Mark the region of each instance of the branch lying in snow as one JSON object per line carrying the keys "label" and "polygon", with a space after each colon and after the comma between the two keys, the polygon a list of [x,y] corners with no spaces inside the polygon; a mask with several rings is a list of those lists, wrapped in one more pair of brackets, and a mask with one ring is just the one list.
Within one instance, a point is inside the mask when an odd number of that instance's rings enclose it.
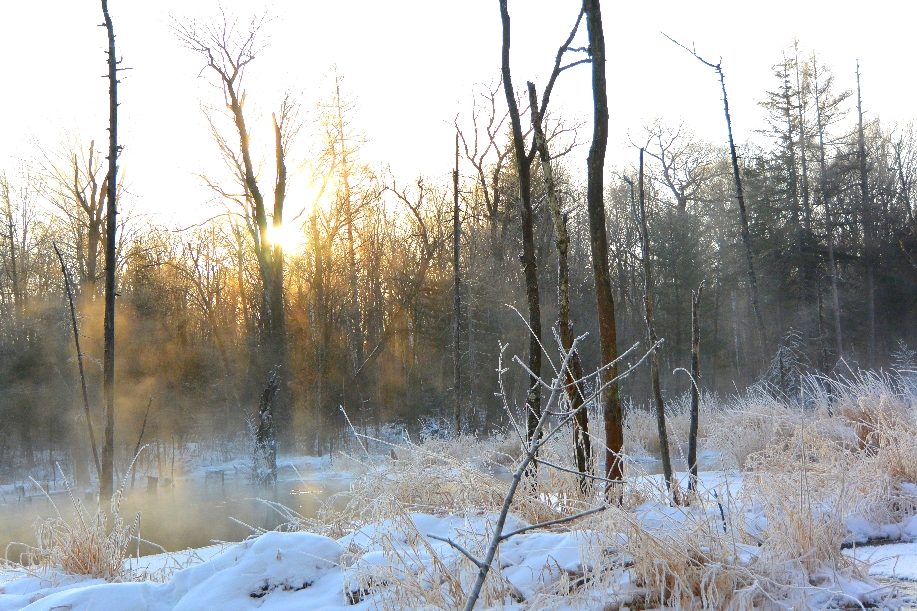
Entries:
{"label": "branch lying in snow", "polygon": [[533,530],[571,522],[597,513],[605,511],[608,507],[607,504],[599,507],[570,516],[525,527],[518,529],[509,533],[502,534],[499,540],[504,541],[516,535],[524,533]]}
{"label": "branch lying in snow", "polygon": [[467,550],[462,546],[454,541],[450,538],[441,537],[433,534],[428,533],[426,536],[429,538],[447,543],[452,547],[461,553],[473,563],[480,568],[483,568],[482,563]]}

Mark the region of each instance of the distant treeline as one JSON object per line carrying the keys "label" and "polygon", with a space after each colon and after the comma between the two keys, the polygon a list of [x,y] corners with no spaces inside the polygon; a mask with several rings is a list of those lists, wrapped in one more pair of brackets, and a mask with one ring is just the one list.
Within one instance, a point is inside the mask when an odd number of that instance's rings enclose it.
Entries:
{"label": "distant treeline", "polygon": [[[284,333],[284,433],[302,452],[324,452],[346,431],[341,406],[358,429],[396,422],[415,432],[420,417],[452,417],[454,352],[453,187],[449,166],[439,178],[397,178],[360,159],[360,137],[347,121],[356,110],[338,91],[316,111],[316,144],[308,160],[315,201],[286,202],[282,260],[282,324],[266,332],[265,259],[254,204],[240,185],[247,179],[229,111],[208,114],[219,144],[209,164],[218,168],[220,150],[229,164],[231,178],[211,185],[227,204],[227,213],[191,230],[175,231],[125,216],[120,240],[117,353],[118,453],[132,454],[146,416],[145,440],[243,435],[268,382],[259,355],[273,334]],[[691,366],[691,291],[706,283],[700,312],[702,389],[727,393],[767,375],[779,386],[784,367],[829,372],[844,360],[852,367],[901,365],[910,358],[901,342],[917,344],[917,226],[912,205],[917,177],[917,139],[912,125],[888,126],[874,112],[862,123],[855,92],[836,90],[831,71],[813,55],[777,64],[772,91],[761,94],[769,119],[756,140],[739,151],[766,334],[756,334],[730,161],[723,143],[698,140],[686,125],[650,124],[633,137],[647,152],[647,214],[655,279],[656,321],[665,396],[688,392],[689,378],[673,369]],[[50,457],[88,461],[81,392],[63,274],[51,244],[59,246],[73,282],[93,418],[101,424],[102,266],[105,161],[94,143],[72,142],[0,177],[0,479]],[[507,306],[525,307],[516,165],[498,88],[481,95],[474,115],[459,116],[461,297],[459,346],[463,427],[480,433],[504,424],[495,375],[501,343],[522,357],[528,344],[524,318]],[[574,127],[550,115],[546,120],[556,154],[554,171],[569,225],[571,313],[575,334],[589,333],[580,350],[586,372],[598,367],[598,335],[581,167],[585,151],[576,145]],[[606,212],[620,349],[646,340],[640,239],[628,179],[637,178],[630,166],[606,177]],[[537,268],[545,328],[556,318],[557,254],[540,165],[532,163]],[[622,392],[635,405],[646,401],[651,390],[647,369],[623,381]],[[519,370],[512,379],[517,401],[522,404],[527,378]],[[291,232],[303,236],[294,249]],[[546,332],[548,351],[557,344]]]}

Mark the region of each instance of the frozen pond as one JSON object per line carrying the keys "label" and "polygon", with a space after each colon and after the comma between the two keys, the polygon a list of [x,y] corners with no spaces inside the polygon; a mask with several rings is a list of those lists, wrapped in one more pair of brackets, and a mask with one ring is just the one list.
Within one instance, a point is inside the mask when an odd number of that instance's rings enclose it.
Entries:
{"label": "frozen pond", "polygon": [[[275,487],[263,487],[252,484],[241,470],[209,471],[206,476],[179,479],[173,484],[148,485],[147,479],[138,477],[133,491],[128,490],[120,513],[126,523],[132,521],[141,511],[140,537],[172,551],[208,546],[213,541],[240,541],[253,532],[229,518],[233,518],[251,526],[271,530],[284,521],[276,511],[258,499],[280,503],[307,517],[315,517],[321,502],[336,493],[349,490],[350,478],[329,479],[327,473],[304,473],[301,481],[290,467],[279,469],[279,481]],[[0,543],[4,550],[10,541],[36,544],[34,525],[38,519],[56,516],[55,504],[67,522],[72,522],[74,511],[67,493],[52,494],[51,499],[39,493],[20,499],[6,495],[6,502],[0,502]],[[90,509],[95,506],[94,495],[81,493],[84,505]],[[22,547],[13,545],[9,550],[10,560],[17,560]],[[140,554],[160,553],[158,549],[142,543]]]}

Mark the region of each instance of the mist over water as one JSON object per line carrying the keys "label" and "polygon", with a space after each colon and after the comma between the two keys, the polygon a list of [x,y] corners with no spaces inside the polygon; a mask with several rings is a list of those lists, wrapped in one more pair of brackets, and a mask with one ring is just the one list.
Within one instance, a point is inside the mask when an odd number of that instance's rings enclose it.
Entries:
{"label": "mist over water", "polygon": [[[265,487],[252,484],[241,472],[226,471],[223,478],[211,473],[207,478],[189,478],[148,488],[146,478],[138,478],[133,491],[127,490],[119,512],[125,522],[132,522],[139,511],[141,517],[139,537],[160,546],[170,552],[207,546],[214,541],[239,542],[254,532],[232,519],[260,529],[273,530],[286,521],[281,515],[262,500],[281,504],[308,518],[314,518],[324,501],[334,494],[349,490],[350,480],[327,479],[318,474],[315,479],[296,479],[291,470],[280,469],[281,480],[275,486]],[[7,496],[5,502],[0,502],[0,544],[5,550],[10,542],[34,545],[36,541],[34,524],[40,519],[55,517],[58,512],[69,523],[73,523],[76,513],[66,492],[48,496],[40,493],[20,499]],[[97,501],[95,495],[80,491],[75,493],[87,509],[92,511]],[[142,542],[139,546],[140,555],[162,553],[157,547]],[[18,561],[23,546],[15,545],[9,547],[10,560]],[[131,548],[131,555],[138,554],[135,543]]]}

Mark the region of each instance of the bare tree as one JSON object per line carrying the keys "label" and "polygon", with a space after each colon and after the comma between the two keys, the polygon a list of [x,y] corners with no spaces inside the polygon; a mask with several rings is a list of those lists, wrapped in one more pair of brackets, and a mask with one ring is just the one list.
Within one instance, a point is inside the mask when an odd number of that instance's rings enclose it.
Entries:
{"label": "bare tree", "polygon": [[571,410],[577,414],[573,419],[574,437],[574,456],[578,471],[583,474],[580,480],[582,490],[586,492],[590,480],[584,475],[588,473],[592,455],[588,423],[588,413],[586,409],[580,409],[584,401],[583,389],[577,385],[576,380],[582,379],[582,365],[578,353],[574,349],[574,340],[570,318],[569,273],[568,251],[570,240],[568,232],[566,215],[562,212],[554,176],[550,152],[544,131],[534,84],[528,81],[529,100],[536,146],[540,157],[547,195],[548,206],[554,223],[556,248],[558,255],[558,317],[557,324],[562,347],[565,351],[572,352],[566,371],[562,372],[566,379],[566,390]]}
{"label": "bare tree", "polygon": [[459,201],[459,134],[456,130],[455,143],[455,167],[453,171],[453,265],[454,298],[453,303],[453,363],[454,367],[453,376],[453,388],[455,396],[455,404],[454,421],[456,438],[461,432],[461,423],[462,419],[461,406],[460,338],[461,322],[461,285],[460,262],[460,247],[461,231]]}
{"label": "bare tree", "polygon": [[689,490],[696,490],[698,473],[697,454],[699,419],[699,381],[700,377],[699,358],[700,335],[699,312],[704,283],[702,281],[696,292],[692,290],[692,336],[691,379],[692,383],[691,394],[691,407],[688,454],[688,467],[690,472],[689,485]]}
{"label": "bare tree", "polygon": [[757,329],[764,355],[767,353],[768,345],[764,323],[760,308],[759,290],[754,265],[747,213],[736,148],[734,142],[723,70],[721,65],[723,60],[715,64],[704,59],[693,50],[686,47],[663,33],[668,39],[690,53],[703,64],[715,70],[719,78],[723,95],[724,112],[727,124],[728,140],[732,164],[736,198],[738,204],[742,239],[745,248],[747,268],[752,303]]}
{"label": "bare tree", "polygon": [[860,203],[864,225],[864,238],[866,255],[867,275],[866,297],[867,303],[867,328],[868,332],[867,359],[870,367],[875,366],[876,352],[876,343],[875,330],[876,322],[875,299],[875,268],[876,264],[875,239],[875,219],[868,184],[867,156],[865,143],[859,65],[858,60],[856,65],[858,122],[857,133],[857,159],[860,179],[859,183],[861,199]]}
{"label": "bare tree", "polygon": [[214,182],[208,182],[215,191],[242,204],[257,256],[261,285],[260,333],[264,376],[269,379],[272,373],[277,375],[278,392],[268,393],[270,400],[266,408],[258,410],[274,423],[265,430],[274,431],[289,440],[291,423],[290,402],[283,391],[288,389],[287,342],[284,302],[284,259],[282,243],[270,240],[272,232],[279,233],[282,227],[287,185],[286,159],[290,144],[297,131],[296,107],[289,95],[284,97],[279,113],[272,113],[274,140],[275,183],[273,189],[273,205],[270,213],[252,159],[251,142],[244,115],[245,93],[243,79],[247,68],[261,49],[258,45],[258,35],[265,18],[254,17],[247,25],[240,27],[237,20],[231,20],[224,14],[222,19],[208,23],[176,24],[175,30],[181,42],[206,60],[205,68],[215,75],[222,90],[225,104],[234,124],[238,145],[222,135],[212,114],[208,114],[212,132],[228,164],[234,171],[243,191],[241,197],[233,195]]}
{"label": "bare tree", "polygon": [[503,235],[509,226],[511,207],[503,200],[501,188],[502,184],[501,179],[513,146],[502,146],[496,142],[501,134],[509,112],[498,115],[496,99],[499,89],[502,84],[502,80],[493,88],[489,88],[481,96],[481,101],[476,100],[471,114],[472,126],[472,134],[466,137],[465,132],[459,127],[457,117],[455,123],[462,145],[463,154],[475,169],[476,175],[475,183],[479,188],[485,204],[485,216],[490,230],[491,252],[496,263],[501,263],[504,256]]}
{"label": "bare tree", "polygon": [[[63,146],[63,151],[57,155],[45,152],[41,170],[51,179],[41,184],[44,196],[59,210],[73,235],[73,246],[80,293],[84,292],[93,293],[100,275],[98,271],[100,257],[106,238],[107,173],[103,173],[102,151],[95,147],[95,141],[91,141],[85,151],[79,141],[75,139]],[[121,192],[123,185],[118,185],[117,194]]]}
{"label": "bare tree", "polygon": [[524,273],[528,308],[529,346],[529,389],[526,402],[527,428],[530,437],[538,433],[537,426],[541,416],[541,388],[538,382],[540,378],[542,357],[541,343],[542,331],[538,279],[535,254],[533,208],[531,198],[531,157],[526,149],[518,105],[513,87],[510,66],[510,17],[508,9],[508,0],[500,0],[500,5],[502,28],[502,61],[501,68],[504,91],[510,115],[514,150],[519,180],[523,251],[520,257]]}
{"label": "bare tree", "polygon": [[102,8],[108,39],[109,125],[108,171],[106,180],[107,194],[105,255],[104,353],[103,366],[103,392],[105,400],[105,417],[104,440],[101,464],[102,475],[100,481],[100,501],[107,502],[111,500],[114,490],[114,460],[115,332],[115,307],[116,285],[115,273],[117,264],[116,249],[117,214],[117,163],[120,147],[118,143],[117,118],[118,103],[117,98],[117,74],[119,61],[116,57],[114,28],[108,8],[108,0],[102,0]]}
{"label": "bare tree", "polygon": [[[584,0],[592,69],[593,107],[593,137],[587,161],[587,202],[592,260],[596,291],[602,367],[610,367],[606,374],[612,381],[618,377],[617,363],[618,354],[614,299],[610,277],[604,203],[604,165],[607,146],[609,117],[607,93],[605,44],[600,4],[600,0]],[[605,425],[606,465],[606,479],[618,482],[623,476],[621,457],[623,445],[623,413],[617,383],[606,384],[602,399]],[[608,491],[616,496],[619,491],[611,484]]]}
{"label": "bare tree", "polygon": [[[640,225],[642,260],[644,275],[644,308],[648,342],[648,346],[656,346],[659,342],[656,334],[654,320],[652,258],[650,247],[645,201],[644,168],[644,149],[641,147],[639,156],[638,193],[639,210],[636,215]],[[653,396],[655,404],[657,420],[657,429],[660,442],[660,453],[663,466],[663,473],[667,489],[671,494],[673,485],[671,461],[670,457],[665,415],[665,407],[661,392],[659,369],[658,348],[654,348],[650,358]]]}
{"label": "bare tree", "polygon": [[646,147],[645,152],[659,162],[663,172],[659,179],[672,194],[677,210],[680,214],[687,212],[688,204],[699,200],[710,183],[721,176],[719,161],[721,152],[711,145],[695,140],[694,136],[683,124],[671,129],[657,121],[646,129],[649,142],[654,143],[653,149]]}

